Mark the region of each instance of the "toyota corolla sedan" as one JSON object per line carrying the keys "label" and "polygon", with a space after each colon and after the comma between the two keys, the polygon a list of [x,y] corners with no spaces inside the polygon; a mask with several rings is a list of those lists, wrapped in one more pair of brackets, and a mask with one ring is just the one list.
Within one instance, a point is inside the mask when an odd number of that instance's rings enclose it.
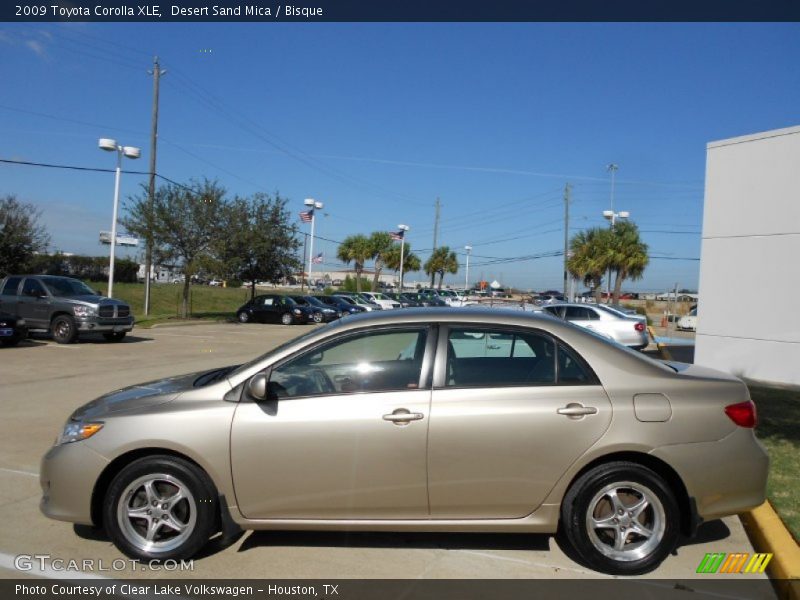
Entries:
{"label": "toyota corolla sedan", "polygon": [[565,321],[518,311],[413,308],[352,316],[318,328],[243,365],[171,378],[111,392],[75,410],[41,464],[42,512],[53,519],[102,526],[122,553],[143,560],[188,558],[197,553],[217,531],[229,536],[240,530],[334,530],[561,533],[582,563],[604,573],[631,575],[652,571],[675,547],[681,532],[691,536],[701,522],[751,509],[764,501],[769,458],[754,434],[756,412],[745,385],[734,376],[694,365],[658,362]]}

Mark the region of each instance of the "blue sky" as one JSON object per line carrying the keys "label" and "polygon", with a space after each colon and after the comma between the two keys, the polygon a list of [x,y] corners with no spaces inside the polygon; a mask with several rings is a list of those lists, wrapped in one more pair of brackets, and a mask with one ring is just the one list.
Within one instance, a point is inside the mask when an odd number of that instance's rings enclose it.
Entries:
{"label": "blue sky", "polygon": [[[572,183],[572,229],[604,224],[601,214],[611,201],[607,163],[618,163],[615,209],[630,211],[654,257],[642,281],[625,286],[635,290],[661,290],[674,285],[696,288],[699,263],[675,258],[699,258],[706,142],[800,123],[800,25],[784,24],[0,24],[0,158],[96,167],[114,167],[114,157],[97,149],[98,136],[143,148],[143,160],[126,162],[126,168],[146,171],[152,83],[146,72],[157,53],[168,72],[162,80],[158,171],[171,179],[216,178],[233,194],[279,191],[297,213],[308,196],[326,202],[316,233],[333,240],[409,223],[408,241],[424,256],[431,247],[435,198],[442,199],[440,242],[458,250],[472,244],[471,280],[481,276],[528,289],[560,288],[561,257],[498,263],[492,261],[550,253],[563,249],[563,187]],[[107,250],[97,243],[97,231],[111,227],[113,175],[0,165],[0,194],[12,193],[40,207],[57,249],[100,255]],[[122,197],[131,195],[145,178],[123,175]],[[335,267],[336,244],[318,241],[328,267]]]}

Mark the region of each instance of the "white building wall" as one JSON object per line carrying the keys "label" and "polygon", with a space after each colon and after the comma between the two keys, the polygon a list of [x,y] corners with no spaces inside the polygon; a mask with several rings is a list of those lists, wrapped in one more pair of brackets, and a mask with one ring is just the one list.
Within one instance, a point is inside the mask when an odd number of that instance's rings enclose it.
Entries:
{"label": "white building wall", "polygon": [[709,143],[707,147],[707,164],[699,291],[700,298],[695,363],[720,369],[748,379],[781,384],[800,385],[800,126]]}

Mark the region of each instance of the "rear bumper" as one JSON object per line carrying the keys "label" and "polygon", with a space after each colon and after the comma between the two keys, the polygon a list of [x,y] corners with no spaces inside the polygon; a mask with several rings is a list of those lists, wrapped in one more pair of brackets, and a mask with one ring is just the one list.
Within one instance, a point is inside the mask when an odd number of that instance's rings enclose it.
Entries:
{"label": "rear bumper", "polygon": [[670,464],[678,473],[686,486],[689,497],[693,497],[697,505],[697,514],[705,520],[740,513],[760,505],[765,501],[769,461],[766,451],[751,429],[738,428],[723,439],[711,442],[665,446],[655,449],[651,454]]}

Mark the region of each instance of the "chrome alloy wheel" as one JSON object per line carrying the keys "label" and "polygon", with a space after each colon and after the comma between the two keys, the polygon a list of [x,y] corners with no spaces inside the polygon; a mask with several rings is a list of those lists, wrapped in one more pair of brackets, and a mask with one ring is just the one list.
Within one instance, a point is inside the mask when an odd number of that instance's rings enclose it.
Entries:
{"label": "chrome alloy wheel", "polygon": [[117,508],[117,520],[121,531],[129,543],[141,551],[150,552],[168,552],[184,543],[195,529],[197,514],[196,502],[188,487],[175,476],[159,473],[145,475],[135,480],[128,485],[121,496]]}
{"label": "chrome alloy wheel", "polygon": [[592,499],[588,506],[585,523],[589,539],[596,550],[613,560],[625,562],[639,560],[648,556],[658,548],[664,536],[666,521],[664,508],[657,495],[643,484],[626,481],[613,483],[602,488]]}

